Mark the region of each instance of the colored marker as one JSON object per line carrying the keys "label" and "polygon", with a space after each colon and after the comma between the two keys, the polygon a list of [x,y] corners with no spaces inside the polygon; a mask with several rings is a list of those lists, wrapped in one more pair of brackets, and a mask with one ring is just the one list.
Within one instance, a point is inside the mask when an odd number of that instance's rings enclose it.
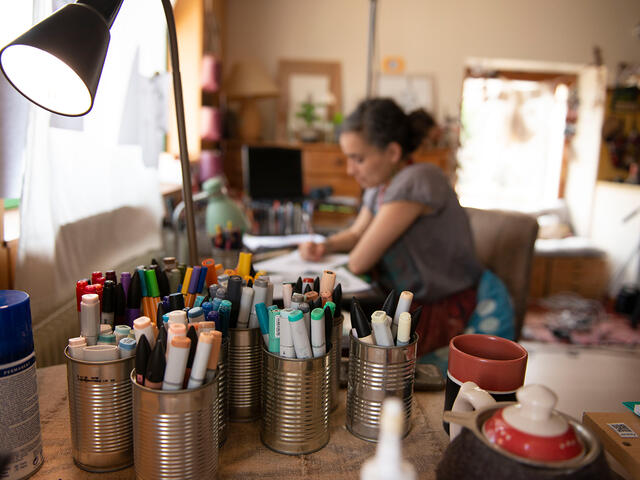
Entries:
{"label": "colored marker", "polygon": [[200,332],[209,332],[215,330],[215,322],[213,321],[202,321],[204,322],[200,322],[199,331]]}
{"label": "colored marker", "polygon": [[238,262],[236,270],[238,274],[242,277],[251,275],[250,274],[252,258],[252,254],[248,252],[240,252],[239,255]]}
{"label": "colored marker", "polygon": [[184,324],[180,323],[169,323],[169,329],[167,333],[166,354],[168,357],[168,353],[171,347],[171,342],[174,337],[181,336],[186,336],[187,332],[187,328]]}
{"label": "colored marker", "polygon": [[263,302],[256,304],[256,312],[258,319],[260,328],[265,344],[268,349],[269,341],[269,314],[267,308]]}
{"label": "colored marker", "polygon": [[83,352],[83,348],[87,345],[85,337],[79,336],[81,337],[70,338],[68,341],[68,352],[69,356],[75,359],[80,360],[84,360]]}
{"label": "colored marker", "polygon": [[140,317],[134,321],[134,333],[136,341],[140,343],[140,336],[146,336],[150,346],[153,350],[155,343],[155,335],[153,327],[149,318],[144,316]]}
{"label": "colored marker", "polygon": [[97,345],[117,345],[116,342],[116,338],[114,334],[110,332],[106,333],[105,331],[105,333],[101,333],[98,338]]}
{"label": "colored marker", "polygon": [[269,352],[279,354],[280,350],[280,318],[279,314],[280,312],[274,304],[268,308],[269,320],[269,343],[268,348]]}
{"label": "colored marker", "polygon": [[341,283],[338,283],[333,290],[332,299],[335,305],[334,318],[338,317],[342,314],[342,310],[341,306],[343,294],[342,289]]}
{"label": "colored marker", "polygon": [[84,361],[91,362],[102,362],[115,360],[119,359],[119,351],[116,345],[94,345],[92,346],[87,346],[83,347],[83,357]]}
{"label": "colored marker", "polygon": [[383,346],[393,346],[394,344],[393,338],[391,330],[388,325],[386,320],[387,316],[386,312],[379,310],[372,313],[372,320],[371,324],[373,329],[376,343],[376,345]]}
{"label": "colored marker", "polygon": [[188,337],[180,336],[176,336],[171,339],[170,347],[167,358],[165,371],[162,386],[162,390],[178,390],[182,389],[190,349],[191,341]]}
{"label": "colored marker", "polygon": [[110,325],[113,327],[114,323],[115,311],[115,283],[110,280],[106,280],[103,285],[103,295],[102,306],[101,323]]}
{"label": "colored marker", "polygon": [[398,299],[396,291],[392,289],[387,296],[385,300],[381,309],[386,312],[386,314],[393,318],[395,313],[396,306]]}
{"label": "colored marker", "polygon": [[214,339],[214,334],[210,332],[201,332],[198,339],[190,375],[187,385],[188,389],[196,388],[202,385],[205,378]]}
{"label": "colored marker", "polygon": [[187,314],[184,310],[176,310],[168,313],[168,324],[177,323],[184,325],[186,327],[188,323]]}
{"label": "colored marker", "polygon": [[216,371],[221,347],[222,339],[222,333],[219,331],[212,331],[213,339],[211,350],[207,366],[206,374],[205,378],[207,382],[211,381],[215,376]]}
{"label": "colored marker", "polygon": [[195,326],[193,324],[189,326],[187,334],[187,338],[189,338],[191,342],[185,373],[183,388],[187,388],[188,380],[190,376],[197,347],[198,337]]}
{"label": "colored marker", "polygon": [[204,295],[196,295],[196,298],[194,302],[194,307],[200,307],[204,301],[205,297]]}
{"label": "colored marker", "polygon": [[127,338],[122,338],[118,344],[119,353],[121,358],[126,358],[130,357],[134,355],[137,343],[136,343],[135,339]]}
{"label": "colored marker", "polygon": [[158,390],[162,389],[166,368],[166,362],[164,353],[158,343],[149,356],[149,358],[146,369],[145,380],[144,386],[149,388]]}
{"label": "colored marker", "polygon": [[411,314],[408,312],[404,312],[400,314],[398,326],[397,338],[396,343],[397,346],[403,346],[408,345],[410,340],[411,330]]}
{"label": "colored marker", "polygon": [[205,320],[204,310],[200,307],[194,307],[189,310],[187,314],[188,318],[188,322],[189,324],[193,324],[198,323]]}
{"label": "colored marker", "polygon": [[288,319],[295,352],[296,358],[303,359],[312,358],[313,354],[311,348],[310,341],[304,321],[303,313],[299,310],[294,310],[288,314]]}
{"label": "colored marker", "polygon": [[230,328],[236,328],[238,323],[238,318],[241,305],[241,298],[243,294],[242,279],[239,275],[233,275],[229,277],[227,289],[227,299],[232,303],[230,318]]}
{"label": "colored marker", "polygon": [[202,261],[201,265],[207,268],[207,271],[205,281],[206,286],[209,287],[214,284],[218,283],[217,279],[217,275],[215,262],[213,258],[209,258]]}
{"label": "colored marker", "polygon": [[298,278],[293,286],[293,293],[302,293],[302,279],[303,278],[299,277]]}
{"label": "colored marker", "polygon": [[114,318],[114,324],[124,324],[126,321],[126,298],[125,291],[123,285],[120,283],[115,286],[115,295]]}
{"label": "colored marker", "polygon": [[261,277],[254,282],[254,295],[252,301],[252,307],[251,307],[248,325],[248,328],[257,328],[259,325],[258,319],[255,310],[255,305],[258,303],[266,303],[267,299],[268,281]]}
{"label": "colored marker", "polygon": [[136,270],[131,278],[131,282],[128,289],[127,298],[126,321],[128,326],[133,327],[134,320],[140,316],[140,307],[142,299],[142,293],[140,280],[140,276],[137,270]]}
{"label": "colored marker", "polygon": [[289,314],[295,310],[287,308],[280,311],[280,356],[287,358],[296,358],[296,356],[289,319]]}
{"label": "colored marker", "polygon": [[[220,324],[220,330],[224,336],[222,337],[227,337],[230,322],[231,306],[231,302],[228,300],[223,300],[220,305],[218,312],[218,316]],[[218,326],[218,323],[215,324]]]}
{"label": "colored marker", "polygon": [[396,309],[393,316],[393,323],[391,329],[392,334],[394,339],[397,334],[398,323],[400,314],[404,312],[408,312],[411,306],[413,299],[413,293],[409,291],[403,291],[400,295],[397,305]]}
{"label": "colored marker", "polygon": [[120,275],[120,283],[125,294],[125,302],[126,302],[131,282],[131,273],[129,272],[122,272]]}
{"label": "colored marker", "polygon": [[145,271],[145,276],[148,295],[149,299],[147,300],[149,304],[149,308],[151,313],[150,319],[152,324],[156,324],[157,306],[161,302],[159,289],[156,275],[156,271],[154,269],[150,269]]}
{"label": "colored marker", "polygon": [[358,301],[352,296],[351,309],[351,319],[353,327],[356,329],[357,335],[359,340],[365,343],[372,344],[374,343],[370,325]]}
{"label": "colored marker", "polygon": [[[336,275],[333,271],[325,270],[322,274],[320,281],[320,288],[319,292],[322,297],[324,294],[328,294],[329,297],[331,297],[335,284]],[[331,300],[331,298],[328,299]]]}
{"label": "colored marker", "polygon": [[[186,297],[188,293],[189,288],[191,281],[192,274],[193,268],[191,267],[187,267],[183,278],[182,283],[181,293]],[[187,304],[186,300],[184,304]]]}
{"label": "colored marker", "polygon": [[119,344],[119,342],[122,338],[126,338],[131,330],[131,328],[127,325],[116,325],[114,332],[116,340],[116,344]]}
{"label": "colored marker", "polygon": [[290,308],[291,306],[291,301],[293,293],[293,284],[289,283],[284,283],[282,284],[283,296],[283,300],[284,308]]}
{"label": "colored marker", "polygon": [[184,296],[180,292],[176,292],[169,295],[169,312],[177,310],[181,310],[185,308],[184,300]]}
{"label": "colored marker", "polygon": [[99,333],[100,317],[100,309],[99,298],[97,294],[83,294],[81,301],[81,336],[86,337],[87,345],[91,346],[97,343]]}
{"label": "colored marker", "polygon": [[325,331],[324,321],[325,317],[325,313],[323,309],[317,308],[311,312],[311,344],[314,357],[320,357],[326,354]]}

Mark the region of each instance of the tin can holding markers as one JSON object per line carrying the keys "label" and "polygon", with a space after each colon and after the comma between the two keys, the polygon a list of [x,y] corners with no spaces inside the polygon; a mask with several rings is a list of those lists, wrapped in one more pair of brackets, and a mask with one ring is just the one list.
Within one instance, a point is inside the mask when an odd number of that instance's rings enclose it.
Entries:
{"label": "tin can holding markers", "polygon": [[262,350],[264,368],[263,372],[262,399],[263,397],[261,439],[268,448],[280,453],[296,455],[312,453],[324,447],[329,442],[329,375],[331,356],[333,350],[329,344],[327,352],[324,356],[305,359],[285,358],[270,352],[264,346]]}
{"label": "tin can holding markers", "polygon": [[379,346],[366,343],[358,339],[351,332],[349,358],[346,415],[346,427],[353,435],[368,441],[377,442],[383,401],[388,396],[396,396],[403,402],[405,417],[403,437],[410,431],[418,336],[414,334],[407,346]]}
{"label": "tin can holding markers", "polygon": [[336,409],[339,403],[340,375],[341,342],[344,316],[341,314],[334,319],[331,336],[331,343],[333,347],[330,358],[330,410],[332,411]]}
{"label": "tin can holding markers", "polygon": [[197,480],[207,478],[216,478],[218,466],[218,429],[217,376],[211,381],[197,388],[178,390],[156,390],[137,384],[135,370],[131,372],[130,382],[133,386],[133,427],[135,471],[137,479],[147,480],[166,479]]}
{"label": "tin can holding markers", "polygon": [[68,396],[70,417],[72,445],[72,454],[77,467],[92,472],[108,472],[118,470],[133,465],[132,409],[132,392],[129,376],[135,364],[135,356],[113,360],[98,362],[80,360],[70,356],[68,347],[66,347]]}
{"label": "tin can holding markers", "polygon": [[229,414],[229,390],[228,367],[228,357],[229,339],[227,338],[222,342],[217,365],[217,382],[218,382],[216,399],[217,407],[218,431],[218,442],[220,448],[227,439],[228,432]]}
{"label": "tin can holding markers", "polygon": [[262,359],[261,346],[264,342],[259,328],[229,328],[229,347],[227,360],[229,393],[229,417],[231,421],[246,422],[257,420],[261,414],[261,399]]}
{"label": "tin can holding markers", "polygon": [[35,473],[43,464],[41,432],[34,347],[32,331],[29,295],[22,291],[0,290],[0,327],[2,331],[0,338],[0,403],[2,410],[0,417],[0,437],[2,450],[12,456],[4,471],[0,471],[0,478],[12,480],[24,479]]}

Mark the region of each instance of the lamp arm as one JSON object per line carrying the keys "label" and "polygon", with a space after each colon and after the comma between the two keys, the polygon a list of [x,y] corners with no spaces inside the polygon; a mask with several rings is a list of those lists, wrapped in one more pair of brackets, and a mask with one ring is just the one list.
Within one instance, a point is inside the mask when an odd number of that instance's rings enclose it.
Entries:
{"label": "lamp arm", "polygon": [[79,0],[75,3],[87,5],[91,7],[103,16],[106,22],[109,29],[110,29],[116,17],[123,2],[123,0]]}
{"label": "lamp arm", "polygon": [[166,19],[169,39],[169,47],[172,69],[174,97],[177,120],[177,127],[182,177],[182,181],[183,199],[185,207],[185,216],[189,250],[189,261],[191,265],[198,265],[198,255],[191,184],[190,167],[187,146],[184,109],[178,53],[177,37],[172,5],[169,0],[162,0],[163,7]]}

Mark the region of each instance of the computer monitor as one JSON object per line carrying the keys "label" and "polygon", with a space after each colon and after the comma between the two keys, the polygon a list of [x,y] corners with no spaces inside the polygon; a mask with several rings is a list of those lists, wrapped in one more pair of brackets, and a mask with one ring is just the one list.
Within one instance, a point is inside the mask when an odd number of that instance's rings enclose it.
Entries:
{"label": "computer monitor", "polygon": [[302,163],[301,149],[291,148],[246,146],[242,146],[243,176],[245,192],[253,200],[299,200],[303,198]]}

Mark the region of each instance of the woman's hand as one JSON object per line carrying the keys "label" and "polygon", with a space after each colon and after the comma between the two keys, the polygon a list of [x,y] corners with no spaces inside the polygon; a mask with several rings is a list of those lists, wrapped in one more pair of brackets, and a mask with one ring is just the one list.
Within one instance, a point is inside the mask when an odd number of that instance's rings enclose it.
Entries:
{"label": "woman's hand", "polygon": [[304,242],[298,245],[298,249],[302,258],[307,261],[317,262],[321,260],[323,256],[327,253],[327,249],[324,243]]}

